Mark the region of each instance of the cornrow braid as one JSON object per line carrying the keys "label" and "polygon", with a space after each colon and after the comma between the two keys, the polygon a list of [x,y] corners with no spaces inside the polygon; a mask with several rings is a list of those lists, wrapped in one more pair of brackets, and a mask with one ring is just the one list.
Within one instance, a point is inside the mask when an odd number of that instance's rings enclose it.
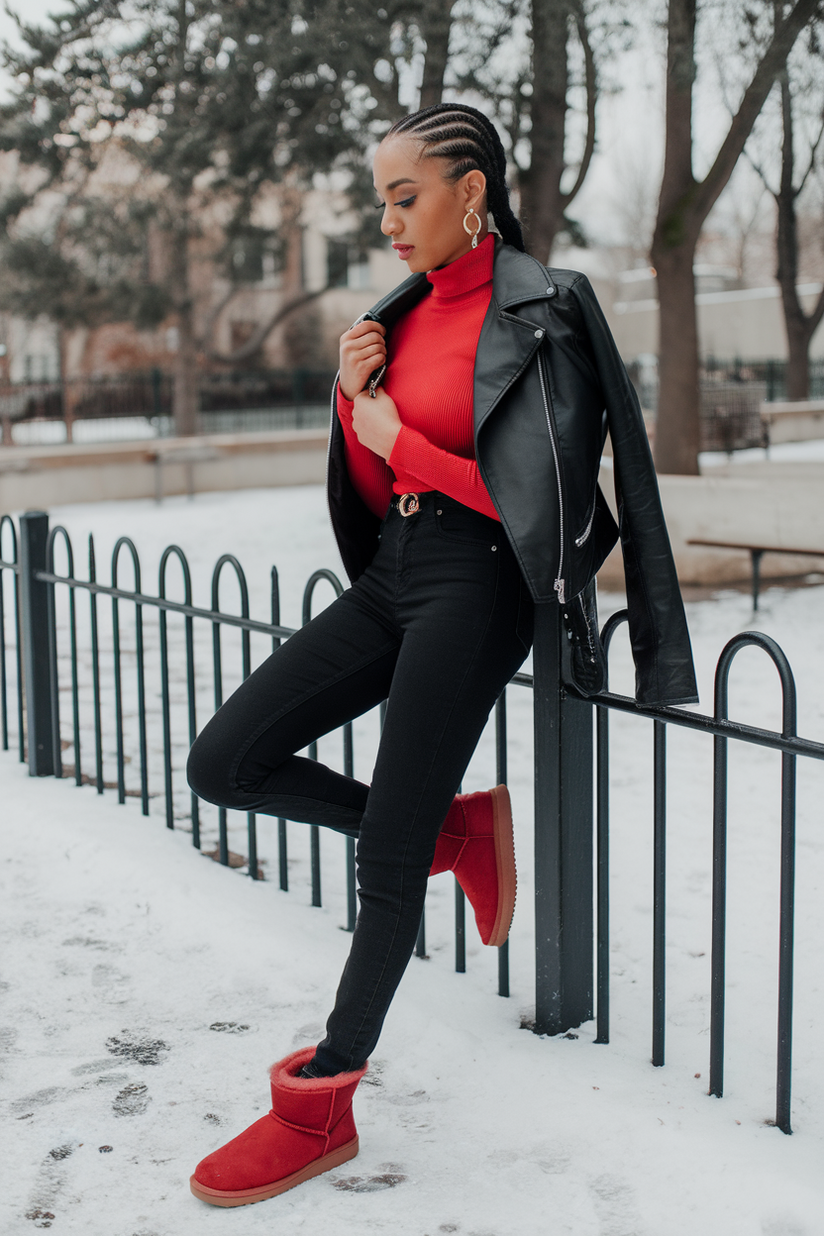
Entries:
{"label": "cornrow braid", "polygon": [[501,140],[494,126],[482,112],[468,105],[457,103],[441,103],[418,111],[401,118],[388,130],[387,137],[401,134],[413,137],[424,146],[425,157],[441,157],[448,162],[447,180],[456,182],[469,171],[479,170],[485,175],[487,183],[487,206],[504,241],[521,251],[525,249],[521,227],[510,206],[508,186],[506,180],[506,157]]}

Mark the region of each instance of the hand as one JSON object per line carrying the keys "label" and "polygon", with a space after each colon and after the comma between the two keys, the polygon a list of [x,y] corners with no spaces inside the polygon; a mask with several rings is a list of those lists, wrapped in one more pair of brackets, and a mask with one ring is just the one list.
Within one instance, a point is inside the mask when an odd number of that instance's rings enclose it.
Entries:
{"label": "hand", "polygon": [[368,392],[358,394],[354,400],[353,419],[352,423],[356,435],[360,443],[388,462],[402,425],[395,403],[380,385],[374,399]]}
{"label": "hand", "polygon": [[345,332],[340,338],[340,389],[345,398],[353,401],[357,394],[363,390],[372,372],[386,362],[385,327],[381,324],[367,320],[358,323]]}

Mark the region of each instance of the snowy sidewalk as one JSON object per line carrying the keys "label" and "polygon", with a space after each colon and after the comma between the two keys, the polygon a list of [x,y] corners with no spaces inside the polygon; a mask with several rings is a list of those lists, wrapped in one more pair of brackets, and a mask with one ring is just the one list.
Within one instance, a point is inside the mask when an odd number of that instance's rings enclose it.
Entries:
{"label": "snowy sidewalk", "polygon": [[817,1236],[824,1231],[824,1190],[821,1179],[823,1113],[805,1108],[799,1131],[790,1138],[754,1119],[746,1101],[708,1099],[705,1081],[678,1067],[651,1069],[646,1043],[621,1036],[609,1047],[594,1046],[592,1025],[573,1039],[546,1040],[517,1029],[522,1003],[497,998],[471,973],[455,977],[446,965],[412,960],[355,1108],[362,1142],[360,1158],[277,1199],[240,1210],[210,1209],[189,1195],[187,1179],[197,1160],[267,1110],[267,1066],[285,1052],[318,1039],[349,943],[331,912],[309,908],[299,890],[284,896],[271,882],[255,884],[193,852],[188,837],[86,788],[45,780],[33,782],[8,753],[0,757],[3,816],[3,1062],[4,1180],[0,1230],[12,1236],[43,1227],[98,1236],[173,1236],[271,1231],[336,1236],[382,1231],[397,1236],[557,1236]]}

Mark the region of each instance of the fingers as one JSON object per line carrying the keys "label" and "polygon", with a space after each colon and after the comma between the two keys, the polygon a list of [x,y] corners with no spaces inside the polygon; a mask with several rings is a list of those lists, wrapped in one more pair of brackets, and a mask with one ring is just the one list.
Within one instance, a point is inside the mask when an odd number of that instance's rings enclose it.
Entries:
{"label": "fingers", "polygon": [[385,337],[386,329],[383,324],[370,320],[365,320],[355,324],[346,331],[341,337],[341,342],[348,338],[358,338],[371,333],[377,334],[381,337]]}

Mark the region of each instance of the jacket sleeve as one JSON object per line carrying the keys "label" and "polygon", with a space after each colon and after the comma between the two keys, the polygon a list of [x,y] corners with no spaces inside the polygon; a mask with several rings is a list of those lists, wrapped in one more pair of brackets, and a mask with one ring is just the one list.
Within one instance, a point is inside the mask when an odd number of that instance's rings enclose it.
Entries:
{"label": "jacket sleeve", "polygon": [[345,461],[353,486],[373,514],[382,520],[392,496],[393,475],[387,463],[379,456],[360,443],[353,429],[353,402],[347,399],[338,386],[337,393],[337,410],[345,441]]}
{"label": "jacket sleeve", "polygon": [[638,398],[589,281],[582,274],[571,287],[579,307],[582,321],[581,349],[595,367],[604,398],[613,450],[615,489],[626,582],[630,637],[636,668],[636,700],[642,704],[685,704],[699,701],[687,623],[659,493],[653,460]]}

